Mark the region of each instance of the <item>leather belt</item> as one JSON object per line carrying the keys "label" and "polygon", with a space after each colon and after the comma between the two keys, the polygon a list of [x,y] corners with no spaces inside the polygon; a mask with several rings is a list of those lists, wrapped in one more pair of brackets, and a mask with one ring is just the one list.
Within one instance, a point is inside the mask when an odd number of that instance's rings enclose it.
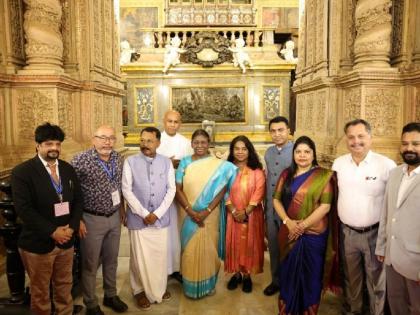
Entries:
{"label": "leather belt", "polygon": [[370,226],[366,227],[353,227],[343,223],[344,225],[350,229],[359,233],[363,233],[371,231],[378,228],[379,226],[379,222],[376,223]]}
{"label": "leather belt", "polygon": [[113,215],[116,211],[115,211],[111,213],[98,212],[94,211],[86,210],[87,209],[83,210],[85,212],[92,215],[99,216],[109,217]]}

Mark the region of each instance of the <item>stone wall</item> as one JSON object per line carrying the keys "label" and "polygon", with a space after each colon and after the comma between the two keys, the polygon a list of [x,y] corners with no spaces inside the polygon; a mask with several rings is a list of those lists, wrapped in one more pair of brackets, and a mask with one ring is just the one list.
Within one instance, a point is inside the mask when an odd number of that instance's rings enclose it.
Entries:
{"label": "stone wall", "polygon": [[331,162],[335,156],[347,151],[343,137],[343,127],[346,121],[356,118],[364,118],[372,124],[374,139],[374,149],[395,159],[399,160],[398,147],[402,126],[411,121],[420,121],[419,96],[420,74],[420,3],[415,0],[346,0],[342,1],[320,0],[306,0],[304,14],[301,21],[299,38],[300,42],[299,60],[294,90],[297,95],[297,136],[305,134],[315,138],[321,158],[327,162]]}

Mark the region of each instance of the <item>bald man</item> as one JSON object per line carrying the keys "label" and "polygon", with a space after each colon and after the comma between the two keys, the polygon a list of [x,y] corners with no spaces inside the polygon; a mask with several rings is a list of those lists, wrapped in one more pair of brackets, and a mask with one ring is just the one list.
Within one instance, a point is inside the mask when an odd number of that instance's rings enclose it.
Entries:
{"label": "bald man", "polygon": [[[193,153],[190,140],[178,133],[181,125],[181,117],[180,113],[174,110],[170,110],[165,113],[163,121],[164,129],[161,135],[161,143],[157,150],[158,153],[171,159],[174,167],[176,169],[181,159]],[[169,236],[168,257],[168,275],[172,274],[177,280],[182,281],[182,279],[179,274],[180,266],[180,247],[179,232],[177,222],[177,216],[176,207],[172,207],[170,214]]]}
{"label": "bald man", "polygon": [[92,148],[75,156],[71,163],[75,169],[82,188],[84,203],[83,217],[80,223],[79,236],[81,240],[82,272],[82,287],[83,301],[87,308],[86,315],[104,315],[98,303],[98,299],[95,293],[96,285],[96,275],[98,267],[102,263],[103,282],[104,290],[103,305],[111,308],[116,312],[125,312],[129,307],[117,296],[116,279],[121,228],[121,220],[124,216],[121,197],[122,161],[120,156],[114,149],[116,138],[114,129],[109,126],[102,126],[97,129],[92,138]]}

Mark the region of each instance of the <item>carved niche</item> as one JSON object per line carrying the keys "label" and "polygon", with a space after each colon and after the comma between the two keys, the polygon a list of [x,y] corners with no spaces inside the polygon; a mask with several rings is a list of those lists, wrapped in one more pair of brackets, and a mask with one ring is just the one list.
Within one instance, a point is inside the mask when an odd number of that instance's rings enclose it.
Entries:
{"label": "carved niche", "polygon": [[400,104],[399,100],[400,98],[400,92],[399,88],[383,88],[381,89],[367,89],[366,92],[365,104],[366,120],[369,121],[372,126],[375,135],[380,136],[394,136],[399,133],[398,127]]}
{"label": "carved niche", "polygon": [[183,48],[187,51],[183,55],[183,61],[187,63],[199,64],[205,67],[212,67],[217,64],[221,64],[225,62],[231,62],[233,57],[231,52],[229,49],[230,45],[230,41],[226,38],[216,33],[204,31],[196,34],[189,39],[187,41]]}

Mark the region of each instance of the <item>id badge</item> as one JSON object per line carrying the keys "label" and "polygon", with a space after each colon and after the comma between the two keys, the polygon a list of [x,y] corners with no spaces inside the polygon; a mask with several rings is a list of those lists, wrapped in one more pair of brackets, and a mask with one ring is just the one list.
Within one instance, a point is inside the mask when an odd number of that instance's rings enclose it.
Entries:
{"label": "id badge", "polygon": [[54,204],[55,217],[64,216],[62,215],[67,215],[70,213],[69,206],[69,202],[61,202],[63,203],[58,203]]}
{"label": "id badge", "polygon": [[111,194],[113,206],[115,206],[119,205],[121,201],[120,198],[120,194],[118,190],[115,191],[111,193],[113,194]]}

